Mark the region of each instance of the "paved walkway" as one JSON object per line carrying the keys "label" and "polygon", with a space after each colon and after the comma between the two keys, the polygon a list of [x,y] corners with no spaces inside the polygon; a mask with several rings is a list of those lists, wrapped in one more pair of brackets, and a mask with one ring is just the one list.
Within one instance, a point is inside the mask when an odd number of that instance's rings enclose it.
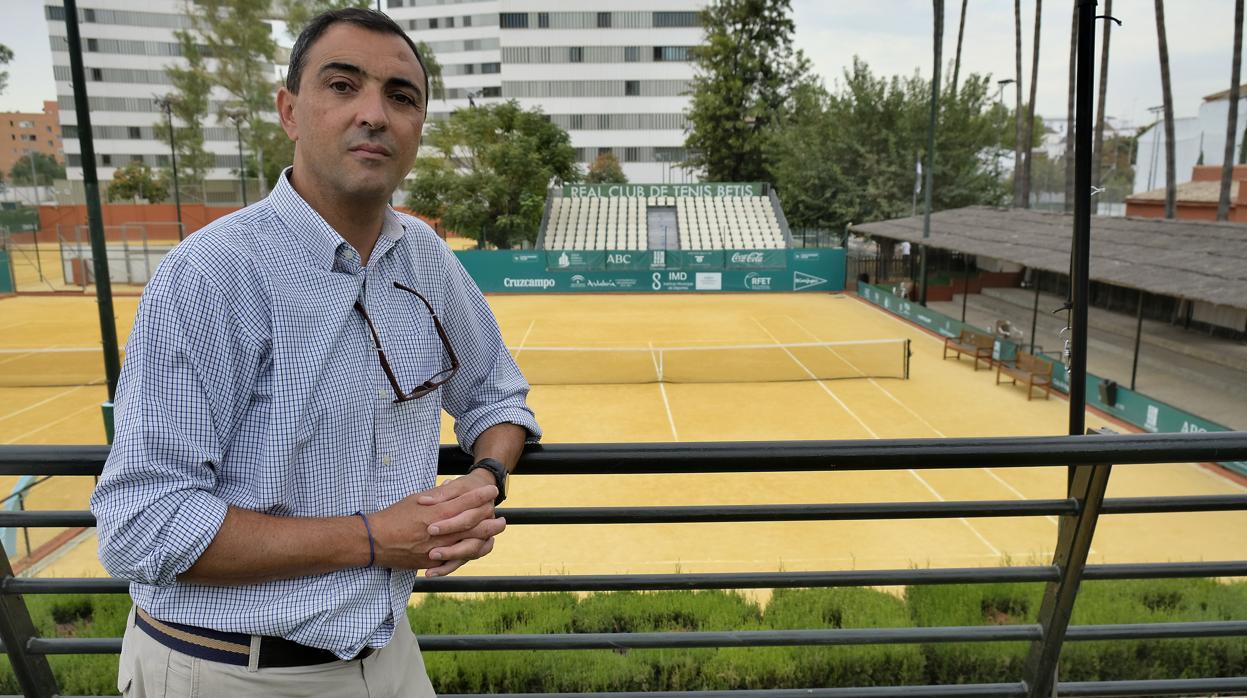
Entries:
{"label": "paved walkway", "polygon": [[[1144,320],[1136,387],[1138,391],[1232,428],[1247,431],[1247,342],[1226,340],[1159,321]],[[1136,326],[1135,316],[1092,308],[1089,315],[1088,371],[1096,375],[1114,380],[1129,388]],[[1006,319],[1029,334],[1034,300],[1034,291],[1018,288],[988,288],[981,294],[971,294],[967,300],[967,322],[990,329],[998,319]],[[1064,298],[1041,293],[1035,344],[1056,354],[1064,342],[1058,333],[1065,323],[1065,312],[1054,316],[1051,311],[1062,306]],[[954,318],[961,317],[962,295],[956,295],[952,302],[931,302],[931,308]]]}

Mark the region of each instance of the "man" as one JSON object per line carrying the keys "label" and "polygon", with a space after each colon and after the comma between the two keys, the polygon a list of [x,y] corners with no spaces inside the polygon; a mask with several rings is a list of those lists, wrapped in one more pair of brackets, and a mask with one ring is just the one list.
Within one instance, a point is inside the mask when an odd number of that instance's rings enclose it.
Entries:
{"label": "man", "polygon": [[[501,340],[497,324],[479,291],[454,256],[425,224],[386,205],[416,159],[427,102],[427,78],[414,44],[393,21],[380,13],[353,9],[325,13],[312,21],[293,47],[287,81],[276,97],[281,124],[295,144],[294,162],[265,200],[207,226],[171,252],[145,290],[129,342],[117,398],[115,443],[90,505],[98,520],[101,559],[109,573],[130,580],[135,607],[123,644],[117,688],[128,696],[427,696],[433,693],[405,613],[418,569],[436,577],[489,553],[506,524],[493,513],[525,442],[539,439],[539,429],[526,403],[527,385]],[[434,488],[442,408],[453,414],[458,440],[478,461],[467,475]]]}

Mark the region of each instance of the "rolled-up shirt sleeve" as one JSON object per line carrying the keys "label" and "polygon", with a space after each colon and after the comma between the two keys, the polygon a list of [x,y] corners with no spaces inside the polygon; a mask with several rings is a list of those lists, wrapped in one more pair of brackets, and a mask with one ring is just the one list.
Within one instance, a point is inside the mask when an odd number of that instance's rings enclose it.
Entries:
{"label": "rolled-up shirt sleeve", "polygon": [[159,586],[173,586],[178,575],[190,568],[212,541],[225,518],[229,506],[213,493],[224,450],[250,398],[262,355],[260,342],[236,319],[224,294],[175,251],[162,265],[145,290],[129,340],[116,399],[114,444],[89,505],[97,520],[100,559],[109,574],[135,582]]}
{"label": "rolled-up shirt sleeve", "polygon": [[445,385],[444,406],[455,419],[455,432],[460,447],[470,454],[478,437],[489,428],[500,423],[512,423],[527,429],[527,443],[540,441],[541,430],[526,400],[530,387],[503,341],[495,318],[482,293],[453,253],[448,250],[444,253],[446,258],[446,328],[451,344],[460,362],[460,368],[453,379]]}

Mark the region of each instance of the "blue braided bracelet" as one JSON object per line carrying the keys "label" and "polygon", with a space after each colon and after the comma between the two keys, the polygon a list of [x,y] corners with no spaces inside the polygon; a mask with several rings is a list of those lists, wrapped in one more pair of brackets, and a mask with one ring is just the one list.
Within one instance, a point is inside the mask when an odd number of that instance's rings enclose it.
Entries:
{"label": "blue braided bracelet", "polygon": [[367,532],[369,543],[370,558],[366,568],[371,568],[375,562],[375,543],[368,518],[362,511],[356,513],[362,520]]}

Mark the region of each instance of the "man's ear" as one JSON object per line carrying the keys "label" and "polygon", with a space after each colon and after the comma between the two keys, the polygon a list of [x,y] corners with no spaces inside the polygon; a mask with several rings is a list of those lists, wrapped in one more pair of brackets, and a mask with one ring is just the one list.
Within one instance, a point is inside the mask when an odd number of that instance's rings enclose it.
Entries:
{"label": "man's ear", "polygon": [[276,103],[277,111],[282,126],[288,137],[293,141],[298,141],[298,134],[297,123],[294,114],[294,107],[298,96],[291,92],[284,86],[279,88],[276,98]]}

